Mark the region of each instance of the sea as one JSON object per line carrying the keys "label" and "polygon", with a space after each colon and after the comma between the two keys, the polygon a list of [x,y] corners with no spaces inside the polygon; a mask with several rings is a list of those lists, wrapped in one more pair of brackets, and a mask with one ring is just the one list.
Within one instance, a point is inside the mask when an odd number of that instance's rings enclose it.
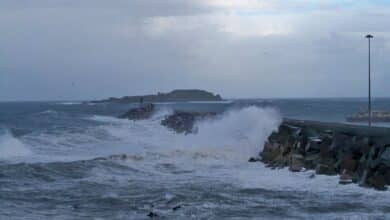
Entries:
{"label": "sea", "polygon": [[[338,176],[313,175],[313,171],[293,173],[285,169],[271,169],[260,163],[248,163],[248,158],[258,155],[269,135],[277,129],[283,118],[291,118],[345,123],[345,117],[367,108],[367,102],[365,98],[341,99],[235,99],[219,102],[157,103],[157,112],[149,120],[133,121],[116,118],[131,108],[135,108],[138,104],[97,104],[69,101],[35,102],[0,102],[0,219],[152,219],[350,219],[390,219],[390,191],[379,191],[354,185],[338,185]],[[176,110],[219,112],[218,118],[197,122],[197,134],[178,134],[160,125],[160,121]],[[373,100],[373,109],[390,111],[390,98]],[[390,126],[389,124],[374,124],[374,126]]]}

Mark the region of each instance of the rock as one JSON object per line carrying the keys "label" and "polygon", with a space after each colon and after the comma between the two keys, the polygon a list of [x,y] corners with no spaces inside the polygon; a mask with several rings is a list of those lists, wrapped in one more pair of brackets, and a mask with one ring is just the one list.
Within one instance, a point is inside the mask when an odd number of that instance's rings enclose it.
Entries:
{"label": "rock", "polygon": [[339,184],[343,184],[343,185],[352,183],[353,181],[352,182],[352,178],[347,172],[347,170],[343,170],[343,173],[340,175]]}
{"label": "rock", "polygon": [[298,172],[302,171],[302,170],[304,167],[303,156],[298,154],[293,154],[291,157],[291,161],[290,165],[289,170],[293,172]]}
{"label": "rock", "polygon": [[155,110],[155,106],[152,104],[148,104],[148,105],[141,107],[133,109],[131,109],[127,112],[119,117],[120,118],[132,120],[144,120],[150,118],[153,114]]}
{"label": "rock", "polygon": [[346,156],[341,160],[341,164],[340,169],[342,170],[346,170],[352,172],[354,172],[357,168],[358,162],[352,158],[352,155],[348,155]]}
{"label": "rock", "polygon": [[373,187],[378,190],[385,190],[387,189],[386,185],[386,181],[384,177],[385,176],[379,175],[375,175],[369,178],[368,179],[368,183]]}
{"label": "rock", "polygon": [[178,205],[172,208],[173,211],[177,211],[179,209],[183,207],[180,205]]}
{"label": "rock", "polygon": [[319,155],[317,154],[309,154],[304,157],[304,165],[306,169],[315,169],[317,164],[318,164],[319,159]]}
{"label": "rock", "polygon": [[258,158],[250,157],[252,158],[249,158],[248,162],[258,162],[261,160]]}
{"label": "rock", "polygon": [[188,112],[176,111],[175,113],[167,117],[163,120],[161,122],[162,125],[167,127],[177,132],[178,133],[183,133],[187,134],[197,132],[194,128],[195,121],[202,120],[216,116],[216,113],[212,112],[203,113],[195,112]]}
{"label": "rock", "polygon": [[332,165],[324,164],[318,164],[316,167],[316,174],[329,175],[335,175],[336,173],[334,167]]}
{"label": "rock", "polygon": [[[361,126],[356,126],[316,122],[293,120],[285,120],[279,128],[277,132],[272,133],[260,154],[262,162],[272,169],[289,166],[289,170],[293,172],[298,172],[304,169],[315,169],[316,174],[331,175],[335,175],[340,174],[339,184],[359,183],[360,186],[372,187],[379,190],[384,190],[390,183],[390,138],[385,134],[389,133],[383,129],[372,129]],[[248,160],[252,162],[257,161],[255,157]],[[314,174],[308,178],[315,178]],[[368,136],[371,132],[372,136]]]}
{"label": "rock", "polygon": [[269,163],[274,161],[277,156],[281,153],[280,146],[279,144],[275,143],[270,144],[272,143],[267,142],[264,147],[264,149],[260,154],[261,158],[261,162],[262,161],[266,163]]}
{"label": "rock", "polygon": [[149,214],[147,216],[151,218],[159,217],[158,216],[158,214],[154,212],[149,212]]}
{"label": "rock", "polygon": [[381,163],[385,164],[388,167],[390,167],[390,146],[386,148],[385,148],[383,152],[381,154],[379,158]]}
{"label": "rock", "polygon": [[305,152],[319,152],[320,150],[320,148],[322,141],[320,138],[314,137],[313,138],[309,138],[308,141],[308,142],[305,148]]}
{"label": "rock", "polygon": [[108,157],[109,159],[118,160],[131,160],[138,161],[143,160],[143,157],[135,155],[120,154],[118,155],[111,155]]}

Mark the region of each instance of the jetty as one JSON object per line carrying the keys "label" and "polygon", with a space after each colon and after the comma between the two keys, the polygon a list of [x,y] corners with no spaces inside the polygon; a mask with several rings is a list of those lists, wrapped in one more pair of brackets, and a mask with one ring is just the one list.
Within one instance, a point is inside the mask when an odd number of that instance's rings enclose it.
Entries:
{"label": "jetty", "polygon": [[260,153],[260,160],[266,164],[271,168],[281,168],[288,167],[293,172],[299,172],[307,170],[315,170],[316,174],[331,175],[340,175],[340,184],[355,183],[365,187],[372,187],[378,190],[386,190],[388,185],[390,185],[390,128],[382,127],[372,127],[339,123],[333,123],[304,120],[284,119],[278,130],[271,135]]}

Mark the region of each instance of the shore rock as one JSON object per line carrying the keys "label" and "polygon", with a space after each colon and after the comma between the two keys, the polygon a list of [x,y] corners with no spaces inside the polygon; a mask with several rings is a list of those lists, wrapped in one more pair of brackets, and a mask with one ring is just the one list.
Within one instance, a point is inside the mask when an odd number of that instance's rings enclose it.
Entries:
{"label": "shore rock", "polygon": [[197,132],[195,127],[194,126],[196,121],[208,119],[213,117],[217,114],[213,112],[202,113],[196,112],[188,112],[176,111],[175,113],[169,116],[168,116],[163,120],[161,122],[162,125],[167,127],[173,130],[178,133],[183,133],[187,134],[191,133],[195,133]]}
{"label": "shore rock", "polygon": [[118,117],[120,118],[132,120],[144,120],[149,118],[153,115],[155,110],[155,106],[152,104],[147,104],[147,105],[139,107],[140,108],[131,109],[124,114]]}

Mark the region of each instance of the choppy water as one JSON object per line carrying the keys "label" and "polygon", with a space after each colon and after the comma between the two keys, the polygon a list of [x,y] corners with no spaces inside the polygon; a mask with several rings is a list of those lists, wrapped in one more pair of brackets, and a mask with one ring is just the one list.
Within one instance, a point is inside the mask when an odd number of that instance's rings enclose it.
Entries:
{"label": "choppy water", "polygon": [[[134,122],[114,118],[132,106],[126,105],[89,105],[77,103],[0,103],[0,219],[149,219],[148,213],[152,211],[158,214],[161,219],[367,219],[390,219],[390,191],[381,192],[352,185],[338,185],[337,177],[321,176],[310,178],[311,172],[293,173],[286,170],[270,170],[260,163],[248,163],[247,159],[260,151],[267,137],[278,125],[283,116],[321,120],[342,121],[345,116],[365,106],[363,100],[272,100],[272,108],[254,100],[249,101],[259,105],[246,108],[248,101],[238,101],[230,103],[204,103],[160,104],[158,113],[150,120]],[[195,135],[177,135],[158,124],[161,118],[170,113],[172,108],[225,111],[217,120],[198,123],[199,133]],[[390,100],[383,100],[379,102],[382,109],[390,105]],[[111,155],[127,154],[126,158]]]}

